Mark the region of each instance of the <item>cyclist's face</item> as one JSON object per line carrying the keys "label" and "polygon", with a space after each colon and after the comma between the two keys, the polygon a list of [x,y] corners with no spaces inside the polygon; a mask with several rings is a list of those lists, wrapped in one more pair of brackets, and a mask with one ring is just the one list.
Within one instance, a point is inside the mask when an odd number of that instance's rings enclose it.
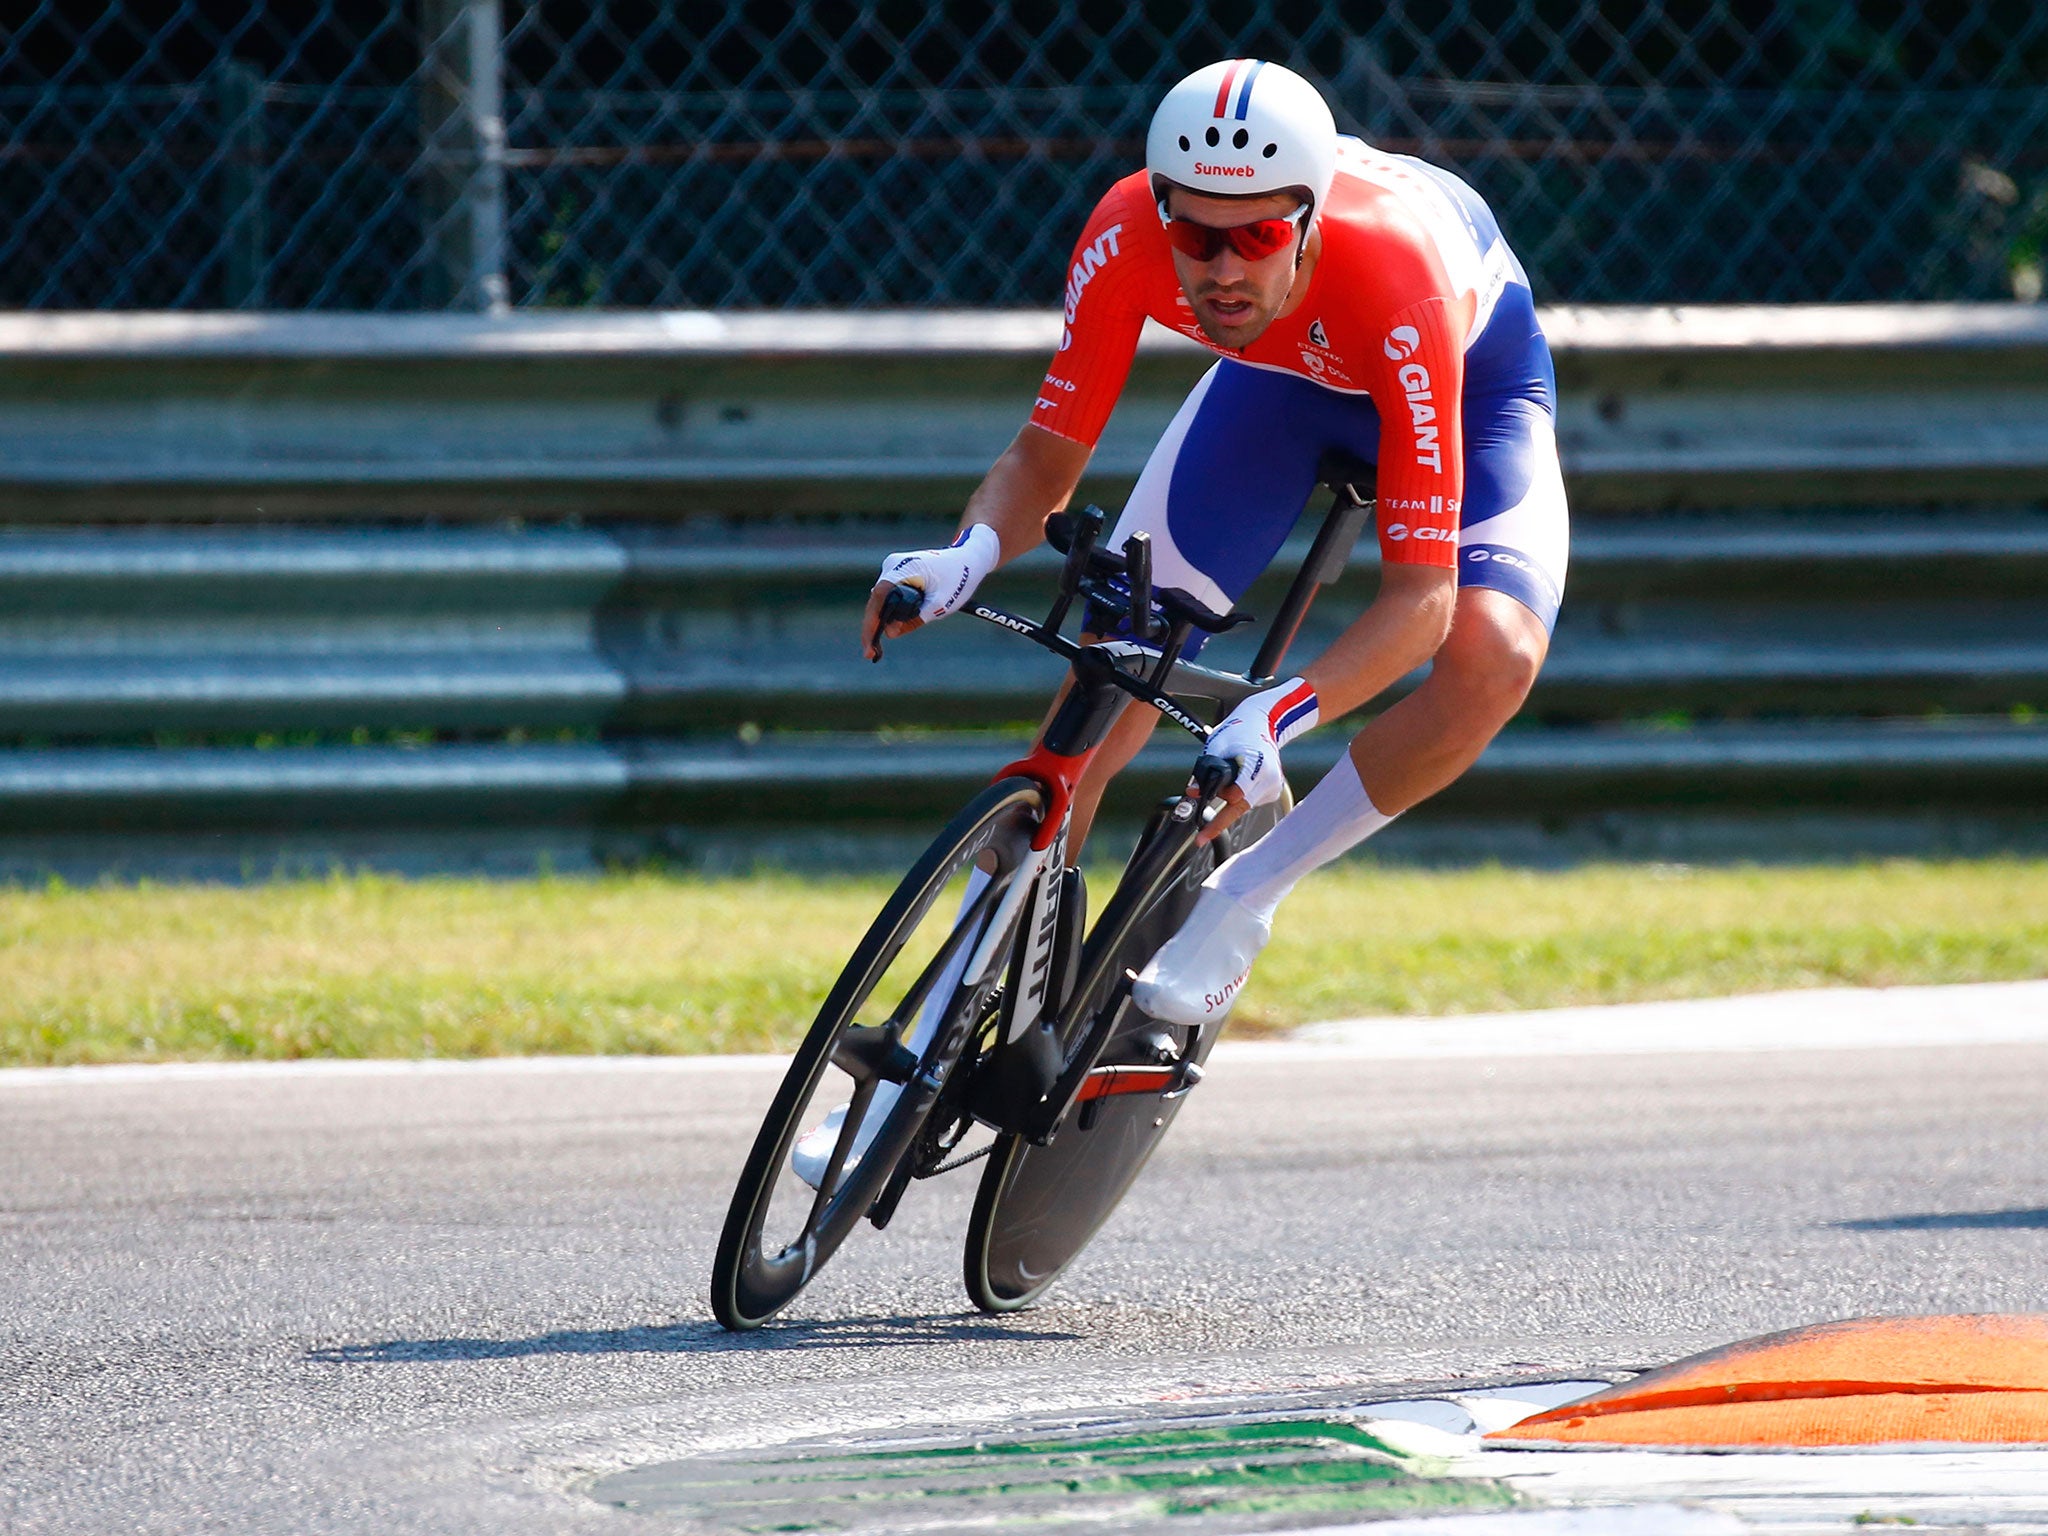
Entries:
{"label": "cyclist's face", "polygon": [[[1175,270],[1199,326],[1217,344],[1237,350],[1254,342],[1279,315],[1288,298],[1297,271],[1294,243],[1267,257],[1248,261],[1226,242],[1215,257],[1201,262],[1175,247],[1170,249]],[[1170,217],[1220,228],[1293,215],[1301,203],[1286,192],[1251,198],[1209,196],[1176,188],[1169,192],[1167,210]]]}

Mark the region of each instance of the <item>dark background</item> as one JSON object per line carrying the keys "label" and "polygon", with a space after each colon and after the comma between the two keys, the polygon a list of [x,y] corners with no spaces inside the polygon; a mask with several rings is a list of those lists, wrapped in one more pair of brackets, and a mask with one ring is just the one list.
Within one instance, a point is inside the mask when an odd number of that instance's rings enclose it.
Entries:
{"label": "dark background", "polygon": [[[1281,60],[1318,80],[1347,130],[1460,169],[1491,200],[1546,301],[1991,300],[2038,297],[2048,213],[2048,12],[2032,0],[1660,0],[1468,0],[1450,5],[1005,3],[821,0],[715,5],[698,0],[559,0],[501,6],[507,284],[514,305],[816,306],[1052,304],[1069,244],[1096,195],[1138,159],[1144,123],[1164,86],[1209,59],[1243,52]],[[433,195],[423,163],[427,2],[245,5],[219,0],[36,4],[0,32],[0,304],[18,307],[431,308]]]}

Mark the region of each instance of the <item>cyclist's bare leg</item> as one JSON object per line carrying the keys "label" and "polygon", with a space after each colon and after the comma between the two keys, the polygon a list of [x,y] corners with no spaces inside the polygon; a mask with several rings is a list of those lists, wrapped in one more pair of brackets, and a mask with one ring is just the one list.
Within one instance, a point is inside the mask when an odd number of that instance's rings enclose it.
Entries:
{"label": "cyclist's bare leg", "polygon": [[1107,734],[1077,784],[1073,795],[1068,848],[1069,861],[1077,863],[1108,782],[1129,764],[1150,737],[1161,716],[1150,705],[1128,704]]}
{"label": "cyclist's bare leg", "polygon": [[1548,648],[1542,623],[1516,600],[1489,589],[1467,588],[1460,592],[1449,636],[1437,652],[1430,676],[1411,694],[1371,720],[1353,741],[1349,761],[1341,761],[1272,834],[1218,869],[1185,928],[1141,971],[1134,995],[1147,1014],[1176,1023],[1199,1024],[1225,1013],[1269,934],[1274,911],[1302,877],[1383,828],[1399,813],[1442,788],[1464,771],[1523,703]]}
{"label": "cyclist's bare leg", "polygon": [[1514,600],[1494,590],[1467,588],[1457,599],[1449,636],[1438,651],[1431,674],[1415,692],[1368,723],[1355,738],[1349,760],[1340,762],[1266,840],[1224,865],[1212,883],[1246,912],[1268,922],[1294,885],[1309,872],[1384,828],[1393,818],[1460,775],[1522,703],[1541,664],[1548,640],[1540,620]]}
{"label": "cyclist's bare leg", "polygon": [[1412,693],[1377,715],[1356,735],[1349,751],[1372,805],[1390,817],[1406,810],[1458,779],[1522,705],[1547,655],[1548,635],[1540,619],[1516,599],[1490,588],[1466,587],[1459,592],[1450,634],[1436,655],[1428,678]]}
{"label": "cyclist's bare leg", "polygon": [[[1459,590],[1450,634],[1436,655],[1428,678],[1412,693],[1369,721],[1351,743],[1352,761],[1374,807],[1390,818],[1434,794],[1461,775],[1522,706],[1547,655],[1548,634],[1539,618],[1519,601],[1491,588],[1469,587]],[[1076,789],[1069,838],[1070,857],[1077,859],[1109,780],[1135,757],[1159,722],[1155,710],[1128,707],[1109,732]]]}

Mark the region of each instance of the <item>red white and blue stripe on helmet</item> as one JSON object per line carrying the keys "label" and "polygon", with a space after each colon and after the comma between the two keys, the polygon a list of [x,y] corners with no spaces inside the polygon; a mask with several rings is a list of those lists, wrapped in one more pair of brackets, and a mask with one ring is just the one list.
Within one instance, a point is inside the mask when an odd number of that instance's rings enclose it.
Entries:
{"label": "red white and blue stripe on helmet", "polygon": [[1283,741],[1288,731],[1302,724],[1318,710],[1318,700],[1314,689],[1305,681],[1301,681],[1285,692],[1269,711],[1269,725],[1273,740],[1277,743]]}
{"label": "red white and blue stripe on helmet", "polygon": [[[1220,85],[1212,115],[1219,119],[1231,117],[1241,121],[1247,119],[1250,97],[1255,79],[1264,66],[1260,60],[1233,60],[1230,64]],[[1235,86],[1236,96],[1233,112],[1231,98]]]}

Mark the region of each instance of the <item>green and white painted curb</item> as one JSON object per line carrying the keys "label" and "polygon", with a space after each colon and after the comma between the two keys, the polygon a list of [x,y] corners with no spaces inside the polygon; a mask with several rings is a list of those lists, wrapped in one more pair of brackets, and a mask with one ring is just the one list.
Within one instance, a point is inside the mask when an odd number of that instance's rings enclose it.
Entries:
{"label": "green and white painted curb", "polygon": [[1353,1423],[1303,1419],[1140,1428],[1118,1435],[1081,1435],[878,1450],[801,1446],[669,1464],[613,1475],[591,1489],[602,1502],[739,1532],[999,1529],[1022,1532],[1086,1525],[1128,1531],[1156,1528],[1236,1530],[1319,1524],[1352,1516],[1503,1510],[1517,1501],[1502,1485],[1483,1479],[1443,1477],[1431,1458],[1405,1457]]}
{"label": "green and white painted curb", "polygon": [[923,1536],[994,1532],[1018,1536],[1081,1529],[1208,1536],[1219,1531],[1314,1531],[1319,1536],[1799,1536],[1894,1525],[2048,1536],[2048,1452],[1956,1450],[1701,1455],[1652,1451],[1528,1451],[1488,1445],[1483,1434],[1605,1388],[1607,1381],[1531,1383],[1354,1405],[1232,1401],[1222,1413],[1190,1404],[1098,1416],[1057,1429],[1028,1424],[971,1438],[905,1430],[855,1441],[823,1439],[719,1452],[612,1473],[584,1487],[597,1501],[708,1532],[918,1533]]}

